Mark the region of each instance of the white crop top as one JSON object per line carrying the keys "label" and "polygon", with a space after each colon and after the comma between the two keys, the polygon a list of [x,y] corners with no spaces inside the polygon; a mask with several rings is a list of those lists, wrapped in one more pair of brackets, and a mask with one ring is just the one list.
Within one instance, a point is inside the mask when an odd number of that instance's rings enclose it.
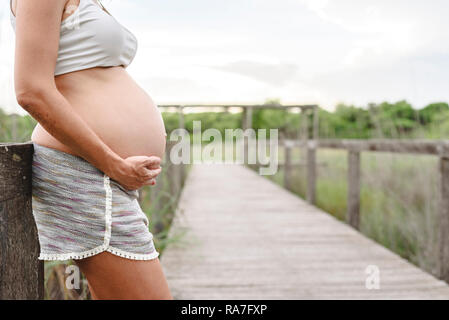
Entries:
{"label": "white crop top", "polygon": [[[128,66],[134,58],[137,50],[137,39],[129,30],[124,27],[112,16],[106,12],[92,0],[80,0],[79,5],[76,10],[61,23],[58,56],[55,69],[55,76],[71,72],[95,67]],[[15,31],[15,17],[11,9],[11,22]]]}

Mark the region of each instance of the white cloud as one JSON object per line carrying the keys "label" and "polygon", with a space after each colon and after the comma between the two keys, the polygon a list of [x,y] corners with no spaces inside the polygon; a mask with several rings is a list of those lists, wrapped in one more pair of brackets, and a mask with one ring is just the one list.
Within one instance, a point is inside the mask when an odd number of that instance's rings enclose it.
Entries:
{"label": "white cloud", "polygon": [[225,65],[216,66],[212,66],[212,68],[246,76],[259,81],[275,86],[282,86],[288,84],[288,82],[292,80],[297,72],[297,66],[289,63],[280,63],[274,64],[243,60],[239,60]]}

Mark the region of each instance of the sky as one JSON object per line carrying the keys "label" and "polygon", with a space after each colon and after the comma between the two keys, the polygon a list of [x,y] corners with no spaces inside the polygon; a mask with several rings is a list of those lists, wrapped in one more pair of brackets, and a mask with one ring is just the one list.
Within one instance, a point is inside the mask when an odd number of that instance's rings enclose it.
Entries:
{"label": "sky", "polygon": [[[158,104],[262,104],[268,99],[278,99],[284,104],[317,104],[331,111],[339,102],[364,106],[371,102],[409,100],[417,109],[436,101],[449,102],[449,20],[449,0],[439,0],[220,0],[103,0],[103,4],[118,21],[135,34],[139,42],[137,56],[127,70]],[[13,66],[14,34],[10,25],[8,1],[1,1],[0,11],[0,105],[8,111],[24,113],[15,101],[13,85]]]}

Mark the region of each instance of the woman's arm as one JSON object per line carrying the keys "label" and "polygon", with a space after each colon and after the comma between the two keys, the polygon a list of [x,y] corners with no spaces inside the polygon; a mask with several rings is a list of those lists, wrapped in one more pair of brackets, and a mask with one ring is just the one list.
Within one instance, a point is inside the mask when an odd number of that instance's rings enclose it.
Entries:
{"label": "woman's arm", "polygon": [[54,137],[72,149],[93,165],[130,189],[136,189],[148,184],[155,184],[150,180],[158,174],[160,159],[156,157],[139,157],[126,161],[111,150],[73,109],[71,105],[57,89],[54,79],[54,72],[57,59],[60,31],[60,26],[66,0],[19,0],[16,7],[16,38],[15,61],[15,90],[18,103]]}

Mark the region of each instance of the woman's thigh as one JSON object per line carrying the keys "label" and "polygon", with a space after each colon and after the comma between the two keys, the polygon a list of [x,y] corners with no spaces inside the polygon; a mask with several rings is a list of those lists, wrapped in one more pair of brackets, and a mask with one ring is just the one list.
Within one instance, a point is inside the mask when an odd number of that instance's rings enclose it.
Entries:
{"label": "woman's thigh", "polygon": [[144,261],[127,259],[119,257],[108,252],[104,252],[97,255],[84,259],[75,261],[88,280],[92,295],[94,299],[115,300],[127,300],[131,299],[142,300],[168,300],[172,299],[160,262],[158,258],[151,260]]}

